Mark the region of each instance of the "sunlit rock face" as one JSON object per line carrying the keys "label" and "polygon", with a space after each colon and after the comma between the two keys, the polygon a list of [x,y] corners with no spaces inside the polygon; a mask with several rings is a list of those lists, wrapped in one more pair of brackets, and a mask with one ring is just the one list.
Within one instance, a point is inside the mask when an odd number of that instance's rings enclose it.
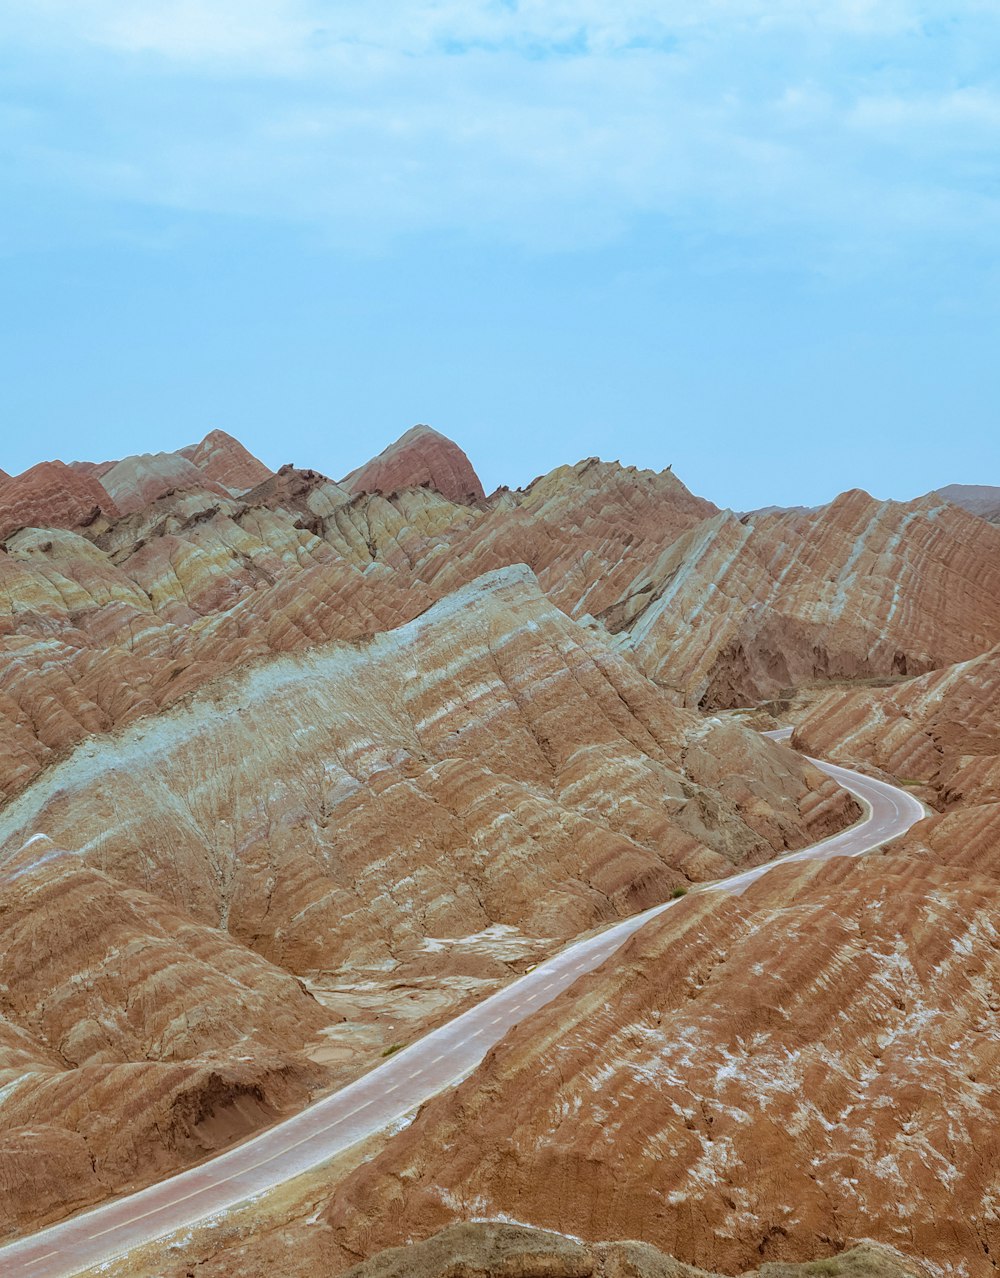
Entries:
{"label": "sunlit rock face", "polygon": [[36,526],[62,528],[80,528],[92,523],[99,517],[115,518],[119,512],[114,500],[94,476],[75,471],[61,461],[39,463],[19,476],[0,479],[0,540],[21,528]]}
{"label": "sunlit rock face", "polygon": [[430,487],[452,502],[466,504],[481,502],[485,496],[481,483],[465,453],[453,442],[429,427],[418,424],[375,458],[344,479],[343,486],[352,493],[366,493],[377,492],[389,497],[407,488]]}
{"label": "sunlit rock face", "polygon": [[637,1236],[684,1262],[733,1274],[768,1260],[797,1261],[832,1255],[860,1239],[871,1239],[954,1272],[989,1275],[1000,1236],[992,1206],[998,1147],[1000,1037],[988,1003],[995,995],[999,885],[974,874],[898,855],[776,869],[739,898],[691,897],[637,934],[622,954],[509,1035],[464,1084],[428,1104],[385,1153],[355,1172],[332,1197],[325,1213],[343,1264],[393,1243],[423,1238],[457,1219],[513,1219],[589,1239]]}
{"label": "sunlit rock face", "polygon": [[265,481],[273,473],[255,457],[235,438],[222,430],[212,430],[199,443],[178,449],[179,455],[191,461],[209,479],[234,492],[246,491]]}

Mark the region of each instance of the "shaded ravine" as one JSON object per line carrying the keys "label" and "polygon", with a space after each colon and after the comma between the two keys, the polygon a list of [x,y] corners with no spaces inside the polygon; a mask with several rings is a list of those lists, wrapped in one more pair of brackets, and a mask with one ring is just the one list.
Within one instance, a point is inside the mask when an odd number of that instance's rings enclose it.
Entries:
{"label": "shaded ravine", "polygon": [[[331,1159],[366,1138],[403,1119],[425,1101],[466,1077],[510,1028],[564,993],[579,977],[598,968],[645,924],[679,903],[673,899],[572,944],[481,1003],[406,1048],[358,1080],[234,1148],[145,1189],[87,1211],[0,1248],[0,1271],[5,1277],[66,1278],[233,1207]],[[862,855],[904,833],[926,814],[922,803],[898,787],[819,760],[810,760],[862,802],[867,815],[855,825],[819,843],[695,890],[738,893],[779,864]],[[784,740],[791,729],[766,734]]]}

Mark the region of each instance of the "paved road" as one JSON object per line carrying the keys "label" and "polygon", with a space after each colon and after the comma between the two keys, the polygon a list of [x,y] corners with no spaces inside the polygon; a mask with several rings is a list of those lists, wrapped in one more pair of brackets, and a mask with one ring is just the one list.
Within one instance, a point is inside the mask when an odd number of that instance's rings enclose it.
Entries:
{"label": "paved road", "polygon": [[[469,1073],[512,1026],[557,997],[581,976],[597,968],[644,924],[678,903],[670,900],[572,945],[456,1019],[411,1045],[365,1076],[287,1120],[207,1162],[136,1193],[108,1203],[0,1249],[0,1273],[5,1278],[65,1278],[157,1238],[194,1225],[319,1164],[404,1117],[422,1103]],[[701,889],[739,894],[778,863],[861,855],[904,832],[925,814],[921,803],[901,789],[824,762],[814,762],[863,801],[868,814],[857,826],[818,844]]]}

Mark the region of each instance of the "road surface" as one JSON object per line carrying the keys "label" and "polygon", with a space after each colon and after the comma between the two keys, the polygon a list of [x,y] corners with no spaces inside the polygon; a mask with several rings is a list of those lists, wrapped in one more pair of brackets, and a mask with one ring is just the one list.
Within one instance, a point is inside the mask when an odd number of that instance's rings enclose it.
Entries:
{"label": "road surface", "polygon": [[[195,1225],[320,1164],[405,1117],[426,1100],[466,1076],[511,1027],[559,996],[584,974],[596,969],[642,926],[679,902],[670,900],[570,946],[464,1014],[412,1044],[357,1081],[229,1151],[138,1192],[109,1202],[0,1249],[0,1273],[5,1278],[67,1278],[155,1239]],[[902,789],[816,759],[812,761],[862,801],[867,815],[856,825],[828,840],[699,889],[737,894],[780,863],[860,855],[905,832],[926,814],[922,804]],[[791,734],[786,730],[767,734],[782,739]]]}

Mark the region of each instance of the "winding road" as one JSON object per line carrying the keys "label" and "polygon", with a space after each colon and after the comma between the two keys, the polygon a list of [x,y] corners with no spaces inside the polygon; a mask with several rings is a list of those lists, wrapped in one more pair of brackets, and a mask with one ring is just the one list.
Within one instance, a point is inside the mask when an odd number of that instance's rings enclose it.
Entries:
{"label": "winding road", "polygon": [[[416,1107],[469,1074],[511,1027],[556,998],[583,975],[597,969],[640,928],[679,902],[671,900],[571,945],[475,1007],[417,1041],[353,1083],[217,1157],[138,1192],[110,1202],[0,1248],[0,1273],[5,1278],[66,1278],[183,1228],[187,1229],[328,1160],[366,1138],[406,1118]],[[925,815],[924,807],[911,795],[893,785],[814,759],[814,763],[862,801],[867,813],[858,824],[822,842],[699,889],[737,894],[776,866],[790,862],[859,856],[902,834]],[[791,729],[766,734],[784,740]]]}

